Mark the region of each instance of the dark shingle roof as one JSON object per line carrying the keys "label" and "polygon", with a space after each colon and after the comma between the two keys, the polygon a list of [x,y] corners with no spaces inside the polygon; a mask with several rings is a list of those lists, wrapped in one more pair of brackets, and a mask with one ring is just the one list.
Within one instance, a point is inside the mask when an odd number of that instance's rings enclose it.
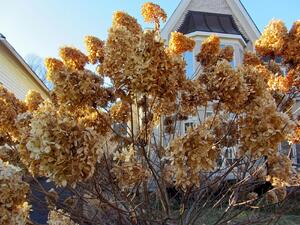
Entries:
{"label": "dark shingle roof", "polygon": [[241,35],[246,42],[247,42],[247,40],[242,34],[238,28],[232,16],[232,15],[212,13],[195,11],[188,11],[185,17],[183,22],[179,28],[178,31],[185,34],[191,33],[196,31],[200,31],[218,33]]}

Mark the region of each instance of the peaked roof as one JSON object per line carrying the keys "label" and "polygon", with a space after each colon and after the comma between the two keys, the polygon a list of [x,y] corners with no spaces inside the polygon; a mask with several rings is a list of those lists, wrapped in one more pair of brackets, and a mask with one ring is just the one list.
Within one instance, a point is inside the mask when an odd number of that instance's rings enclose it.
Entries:
{"label": "peaked roof", "polygon": [[247,40],[240,31],[237,26],[232,16],[233,15],[222,14],[216,13],[212,13],[196,11],[188,11],[188,12],[185,17],[183,22],[180,26],[178,30],[180,32],[184,34],[193,33],[191,32],[200,31],[229,34],[241,35],[245,41],[246,42],[248,41]]}
{"label": "peaked roof", "polygon": [[46,86],[38,76],[30,67],[20,55],[12,46],[7,40],[4,35],[0,33],[0,44],[3,44],[16,59],[18,60],[28,73],[35,81],[45,92],[45,93],[49,94],[49,90]]}
{"label": "peaked roof", "polygon": [[[242,37],[254,41],[260,36],[260,32],[247,11],[243,5],[239,0],[224,0],[232,12],[232,18],[239,23],[239,27],[244,31]],[[188,16],[190,10],[198,10],[196,9],[189,9],[189,5],[194,0],[181,0],[179,4],[161,31],[162,35],[165,39],[168,39],[168,35],[173,31],[178,30],[178,23],[180,24],[185,21],[179,21],[183,14],[184,15]],[[213,25],[218,31],[214,31],[212,32],[220,33],[221,30],[219,25]],[[206,0],[196,0],[199,1],[208,1]],[[214,21],[219,18],[213,18]],[[229,29],[233,28],[234,30],[234,25]],[[201,13],[207,13],[201,11],[200,8]],[[240,29],[238,29],[240,34]],[[218,28],[215,26],[219,26]]]}

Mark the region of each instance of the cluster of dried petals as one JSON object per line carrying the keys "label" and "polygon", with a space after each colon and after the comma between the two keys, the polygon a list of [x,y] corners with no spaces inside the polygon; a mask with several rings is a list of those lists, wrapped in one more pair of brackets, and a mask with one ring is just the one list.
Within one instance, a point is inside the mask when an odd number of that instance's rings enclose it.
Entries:
{"label": "cluster of dried petals", "polygon": [[64,186],[68,184],[75,186],[77,182],[84,181],[93,175],[97,161],[102,152],[102,146],[104,139],[104,135],[97,132],[95,127],[86,127],[84,123],[79,121],[65,111],[58,111],[54,105],[46,100],[33,114],[30,126],[31,127],[30,134],[21,141],[19,149],[22,161],[27,167],[31,173],[36,173],[39,175],[45,176],[56,182],[57,185]]}
{"label": "cluster of dried petals", "polygon": [[277,106],[273,97],[269,91],[264,75],[261,74],[262,68],[253,67],[247,64],[247,66],[241,67],[238,72],[243,76],[249,91],[248,101],[244,108],[245,112],[244,114],[240,116],[239,120],[241,152],[245,152],[249,151],[253,156],[257,157],[266,156],[274,153],[277,146],[280,142],[284,141],[294,127],[294,123],[292,122],[287,114],[277,111]]}
{"label": "cluster of dried petals", "polygon": [[220,40],[217,36],[213,35],[212,35],[206,39],[202,42],[200,53],[197,56],[197,61],[200,62],[203,66],[207,66],[215,63],[218,59],[218,58],[220,51]]}
{"label": "cluster of dried petals", "polygon": [[88,62],[89,61],[88,57],[79,50],[75,48],[71,47],[64,47],[59,49],[59,54],[63,61],[64,65],[68,68],[78,70],[83,70],[85,66]]}
{"label": "cluster of dried petals", "polygon": [[231,62],[233,60],[234,54],[234,50],[232,46],[226,46],[225,48],[221,49],[220,54],[219,52],[219,57],[220,59],[224,59],[228,61],[229,62]]}
{"label": "cluster of dried petals", "polygon": [[88,53],[89,62],[93,64],[96,64],[97,62],[101,63],[103,61],[104,57],[104,41],[102,41],[96,37],[92,36],[86,36],[84,40],[85,45]]}
{"label": "cluster of dried petals", "polygon": [[38,108],[38,107],[44,100],[39,92],[33,90],[29,90],[25,98],[25,103],[29,111],[32,112]]}
{"label": "cluster of dried petals", "polygon": [[242,111],[244,107],[244,105],[248,98],[248,90],[245,82],[243,78],[239,73],[232,69],[231,65],[225,60],[221,60],[223,61],[218,61],[216,65],[212,67],[210,71],[205,74],[201,79],[205,78],[204,79],[207,87],[207,91],[210,96],[210,100],[218,100],[223,103],[227,110],[229,111],[238,113]]}
{"label": "cluster of dried petals", "polygon": [[135,35],[139,35],[142,31],[142,29],[135,18],[124,12],[118,11],[114,13],[113,18],[112,27],[116,27],[121,26],[126,27],[126,28],[131,34]]}
{"label": "cluster of dried petals", "polygon": [[269,156],[268,157],[268,174],[265,180],[271,182],[272,186],[277,187],[284,187],[294,185],[299,185],[299,178],[292,166],[292,161],[285,155],[281,155],[277,152],[275,152],[275,153]]}
{"label": "cluster of dried petals", "polygon": [[283,54],[286,61],[287,62],[293,64],[299,64],[300,62],[300,58],[299,54],[300,48],[300,20],[299,20],[295,22],[294,23],[290,31],[289,31],[287,43]]}
{"label": "cluster of dried petals", "polygon": [[27,224],[26,222],[29,214],[30,208],[26,200],[26,196],[29,190],[29,185],[22,181],[21,169],[10,164],[6,162],[3,162],[0,158],[0,188],[1,186],[0,193],[0,224],[5,225],[22,225]]}
{"label": "cluster of dried petals", "polygon": [[[157,32],[148,30],[138,36],[133,35],[126,27],[117,25],[112,27],[109,32],[109,36],[106,45],[105,58],[100,68],[100,74],[107,74],[111,79],[118,93],[127,93],[146,94],[150,96],[156,97],[156,103],[154,107],[163,111],[169,111],[170,109],[174,109],[174,104],[176,101],[176,94],[180,89],[185,78],[185,63],[182,57],[166,50],[163,39],[159,36]],[[124,97],[120,98],[130,103],[130,99],[125,99]]]}
{"label": "cluster of dried petals", "polygon": [[64,70],[65,66],[64,66],[63,62],[58,59],[54,58],[46,58],[44,62],[45,66],[47,70],[47,80],[52,81],[52,79],[53,79],[51,75],[55,72],[57,72],[61,70]]}
{"label": "cluster of dried petals", "polygon": [[262,63],[259,57],[254,53],[247,51],[244,52],[243,63],[245,65],[249,65],[256,66],[262,64]]}
{"label": "cluster of dried petals", "polygon": [[70,215],[69,215],[61,210],[52,210],[49,212],[48,219],[48,225],[78,225],[78,224],[71,220]]}
{"label": "cluster of dried petals", "polygon": [[110,98],[111,96],[107,90],[100,85],[103,83],[103,79],[99,76],[92,72],[88,70],[79,70],[65,69],[63,70],[55,71],[51,72],[51,81],[53,82],[54,86],[52,93],[55,97],[55,99],[58,103],[67,105],[71,107],[81,108],[87,106],[104,106],[111,100]]}
{"label": "cluster of dried petals", "polygon": [[298,65],[291,68],[289,70],[286,76],[286,84],[289,89],[296,88],[298,91],[300,87],[300,64],[298,64]]}
{"label": "cluster of dried petals", "polygon": [[128,149],[124,149],[120,152],[115,152],[114,157],[115,164],[113,165],[112,172],[116,177],[116,179],[122,189],[131,188],[139,184],[144,181],[145,181],[149,178],[150,174],[149,170],[140,162],[136,156],[136,150],[131,146],[129,146]]}
{"label": "cluster of dried petals", "polygon": [[215,144],[217,141],[215,130],[221,125],[220,120],[217,116],[214,120],[212,118],[207,120],[194,129],[189,130],[189,131],[185,136],[179,137],[175,139],[171,142],[170,149],[170,158],[173,171],[175,175],[175,180],[176,186],[181,187],[184,191],[189,187],[196,185],[196,186],[200,186],[200,172],[211,171],[216,167],[216,162],[220,152],[218,148]]}
{"label": "cluster of dried petals", "polygon": [[162,20],[164,22],[165,22],[167,18],[167,14],[165,12],[159,5],[149,2],[146,2],[142,7],[142,8],[141,12],[145,22],[154,23],[155,23],[156,29],[159,29],[160,20]]}
{"label": "cluster of dried petals", "polygon": [[18,115],[19,114],[25,112],[27,109],[26,105],[15,97],[15,95],[7,90],[4,86],[0,85],[0,134],[8,134],[15,138],[18,136],[18,131],[16,125],[16,119]]}
{"label": "cluster of dried petals", "polygon": [[130,105],[128,103],[119,101],[121,102],[119,102],[115,103],[111,108],[110,111],[110,115],[113,121],[119,123],[126,123],[128,121],[130,113]]}
{"label": "cluster of dried petals", "polygon": [[241,151],[244,152],[249,151],[253,156],[258,157],[265,156],[276,152],[277,147],[280,142],[284,141],[289,133],[293,129],[294,123],[290,119],[288,115],[284,113],[277,112],[276,107],[274,100],[267,100],[262,98],[260,99],[252,100],[256,102],[251,105],[253,109],[249,108],[249,112],[247,112],[244,116],[240,118],[240,123],[239,123],[241,139]]}
{"label": "cluster of dried petals", "polygon": [[179,32],[172,32],[171,35],[169,42],[169,49],[175,54],[181,54],[187,51],[192,51],[195,46],[195,41],[192,39]]}
{"label": "cluster of dried petals", "polygon": [[104,74],[111,78],[114,86],[118,89],[123,86],[127,86],[130,85],[131,75],[134,71],[135,62],[137,61],[136,56],[136,52],[140,41],[140,37],[135,35],[125,26],[117,24],[111,27],[109,31],[105,49],[105,55],[103,63],[100,66],[98,71],[100,74]]}
{"label": "cluster of dried petals", "polygon": [[294,130],[294,131],[289,138],[289,141],[292,143],[300,143],[300,127],[299,123],[298,123]]}
{"label": "cluster of dried petals", "polygon": [[186,80],[184,83],[184,87],[182,91],[180,93],[180,110],[179,110],[182,115],[187,115],[187,116],[191,114],[195,115],[198,111],[198,107],[205,106],[206,106],[209,99],[206,89],[206,87],[198,80]]}
{"label": "cluster of dried petals", "polygon": [[281,20],[272,20],[266,28],[260,38],[256,41],[255,46],[257,52],[262,56],[270,56],[272,57],[277,56],[282,54],[284,49],[287,37],[287,29],[284,24]]}
{"label": "cluster of dried petals", "polygon": [[269,88],[272,90],[280,92],[284,92],[283,93],[288,91],[289,89],[289,85],[288,85],[286,77],[280,75],[278,76],[271,76],[268,81]]}

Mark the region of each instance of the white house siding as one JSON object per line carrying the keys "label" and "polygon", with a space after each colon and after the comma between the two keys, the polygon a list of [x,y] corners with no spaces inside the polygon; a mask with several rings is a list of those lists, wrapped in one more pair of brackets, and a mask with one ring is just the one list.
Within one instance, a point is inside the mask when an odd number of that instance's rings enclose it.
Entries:
{"label": "white house siding", "polygon": [[32,76],[25,68],[16,58],[5,46],[0,43],[0,81],[7,89],[15,94],[18,99],[24,100],[26,95],[29,90],[34,90],[40,92],[43,97],[47,98],[48,94],[45,90]]}
{"label": "white house siding", "polygon": [[212,0],[206,1],[192,0],[188,6],[189,10],[200,11],[213,13],[228,14],[232,14],[232,12],[226,1],[222,0]]}

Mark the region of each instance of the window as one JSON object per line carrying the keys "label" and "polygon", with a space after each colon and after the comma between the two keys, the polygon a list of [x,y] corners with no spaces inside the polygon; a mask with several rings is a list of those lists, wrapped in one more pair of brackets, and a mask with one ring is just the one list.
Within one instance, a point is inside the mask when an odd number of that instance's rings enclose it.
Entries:
{"label": "window", "polygon": [[188,130],[194,127],[194,123],[192,122],[188,122],[184,124],[184,128],[186,130],[184,130],[186,134],[188,131]]}
{"label": "window", "polygon": [[211,112],[206,112],[205,117],[206,118],[212,116],[213,113]]}
{"label": "window", "polygon": [[280,148],[280,152],[286,155],[288,155],[290,151],[291,146],[289,145],[287,141],[285,141],[280,144],[281,145]]}
{"label": "window", "polygon": [[[234,63],[235,59],[233,54],[233,59],[230,63],[233,69],[234,67],[235,69],[235,61]],[[233,47],[234,46],[230,45],[221,44],[220,46],[222,49],[228,46],[228,47],[232,47],[233,49]]]}
{"label": "window", "polygon": [[225,151],[224,158],[225,156],[225,163],[227,166],[232,164],[234,161],[234,157],[235,159],[234,154],[234,149],[232,148],[227,148]]}
{"label": "window", "polygon": [[186,75],[188,79],[191,79],[194,73],[194,70],[193,65],[194,61],[193,52],[187,51],[189,52],[185,52],[184,55],[184,59],[186,63]]}

